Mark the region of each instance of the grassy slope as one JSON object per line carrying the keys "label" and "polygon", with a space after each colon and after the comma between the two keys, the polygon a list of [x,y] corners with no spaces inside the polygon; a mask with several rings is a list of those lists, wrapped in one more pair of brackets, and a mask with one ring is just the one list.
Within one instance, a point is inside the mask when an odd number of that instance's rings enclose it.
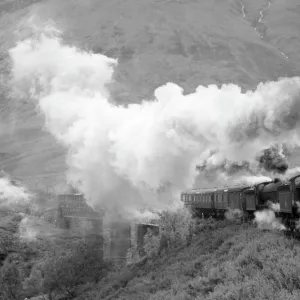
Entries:
{"label": "grassy slope", "polygon": [[[239,224],[227,221],[215,221],[206,220],[200,222],[196,228],[196,233],[187,247],[183,245],[162,251],[159,255],[151,259],[145,259],[138,263],[109,273],[104,279],[97,283],[88,283],[83,286],[78,286],[78,293],[77,300],[101,299],[144,300],[193,300],[262,300],[295,300],[300,298],[300,242],[295,240],[289,240],[279,232],[262,232],[248,224]],[[0,270],[4,259],[15,263],[25,283],[40,262],[44,262],[48,252],[54,244],[62,246],[66,251],[74,239],[63,231],[55,228],[50,229],[49,225],[40,221],[41,229],[48,225],[45,238],[43,229],[35,241],[20,240],[18,228],[21,218],[19,214],[0,212]],[[26,293],[30,294],[28,287]]]}
{"label": "grassy slope", "polygon": [[213,224],[200,225],[197,235],[188,247],[180,247],[174,250],[169,250],[155,259],[146,261],[136,266],[128,268],[119,274],[115,273],[97,285],[93,286],[89,285],[78,299],[118,299],[127,300],[144,299],[153,300],[166,299],[181,300],[185,299],[210,300],[248,300],[262,299],[295,300],[300,298],[300,266],[299,261],[300,253],[299,242],[287,239],[279,233],[259,231],[251,226],[220,222]]}
{"label": "grassy slope", "polygon": [[[111,56],[119,58],[119,66],[116,71],[116,83],[111,87],[113,95],[118,103],[140,102],[143,98],[151,98],[155,88],[169,81],[177,83],[184,87],[186,92],[191,92],[200,84],[235,82],[245,88],[253,88],[261,81],[276,79],[280,76],[291,76],[299,73],[299,19],[297,15],[299,8],[297,1],[276,1],[264,13],[263,24],[258,24],[259,12],[267,7],[267,1],[259,0],[249,0],[161,1],[112,0],[108,1],[84,0],[46,1],[19,9],[5,8],[7,13],[0,18],[0,69],[4,72],[9,69],[6,50],[14,44],[13,32],[18,23],[34,13],[46,20],[51,17],[65,33],[64,38],[72,44]],[[65,169],[63,151],[48,134],[42,131],[43,117],[38,117],[31,103],[21,103],[15,100],[8,101],[5,93],[5,85],[2,84],[2,94],[0,104],[0,152],[1,165],[7,171],[31,184],[36,181],[50,184],[60,182],[63,178],[56,174],[62,174]],[[293,164],[298,163],[298,154],[293,160]],[[242,6],[244,4],[246,17],[243,17]],[[285,59],[281,51],[291,58]],[[261,39],[258,33],[264,34]]]}

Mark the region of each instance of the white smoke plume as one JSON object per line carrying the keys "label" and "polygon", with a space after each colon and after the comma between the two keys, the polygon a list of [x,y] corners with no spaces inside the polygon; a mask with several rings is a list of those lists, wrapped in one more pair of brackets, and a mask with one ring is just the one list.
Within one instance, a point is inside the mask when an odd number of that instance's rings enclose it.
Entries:
{"label": "white smoke plume", "polygon": [[284,225],[281,223],[279,219],[277,219],[273,210],[267,209],[269,210],[257,211],[253,214],[255,215],[254,223],[256,223],[259,229],[276,230],[274,229],[280,230],[284,230],[286,229]]}
{"label": "white smoke plume", "polygon": [[141,204],[150,203],[162,207],[169,208],[171,203],[165,199],[179,200],[179,194],[181,190],[191,187],[197,174],[195,166],[204,164],[214,166],[223,165],[223,161],[247,162],[251,165],[258,167],[257,155],[274,144],[283,143],[289,146],[299,145],[300,77],[282,78],[275,82],[260,83],[256,90],[243,93],[240,87],[234,84],[201,86],[197,87],[194,93],[183,95],[183,88],[173,83],[168,83],[154,90],[154,98],[124,107],[115,103],[110,94],[107,84],[113,81],[113,73],[118,64],[117,60],[98,54],[89,53],[65,44],[57,35],[50,34],[48,27],[47,32],[18,42],[9,52],[12,60],[12,84],[18,97],[33,98],[45,117],[46,127],[68,150],[68,180],[83,192],[91,205],[104,205],[111,208],[118,207],[135,208]]}
{"label": "white smoke plume", "polygon": [[294,168],[288,169],[286,173],[284,175],[278,176],[280,179],[284,180],[288,180],[288,179],[297,175],[300,173],[300,167],[296,167]]}
{"label": "white smoke plume", "polygon": [[30,207],[31,201],[31,197],[32,197],[25,187],[22,186],[11,180],[7,174],[1,173],[0,176],[0,209],[4,210],[19,211],[23,211]]}
{"label": "white smoke plume", "polygon": [[280,204],[278,203],[274,203],[270,201],[267,201],[267,206],[268,204],[269,208],[275,212],[279,212],[280,210]]}
{"label": "white smoke plume", "polygon": [[265,176],[255,176],[251,175],[247,176],[248,175],[244,175],[242,176],[241,176],[235,180],[236,183],[246,185],[252,186],[262,182],[270,182],[273,180],[269,177]]}
{"label": "white smoke plume", "polygon": [[23,218],[19,224],[19,235],[22,240],[29,241],[33,241],[39,238],[43,238],[57,236],[62,236],[63,232],[63,230],[56,228],[51,224],[42,220],[41,218],[33,216],[28,215],[23,217]]}
{"label": "white smoke plume", "polygon": [[158,220],[159,218],[159,216],[157,212],[151,211],[146,209],[144,210],[133,210],[125,211],[127,219],[131,219],[137,222],[146,223],[152,222],[154,220]]}

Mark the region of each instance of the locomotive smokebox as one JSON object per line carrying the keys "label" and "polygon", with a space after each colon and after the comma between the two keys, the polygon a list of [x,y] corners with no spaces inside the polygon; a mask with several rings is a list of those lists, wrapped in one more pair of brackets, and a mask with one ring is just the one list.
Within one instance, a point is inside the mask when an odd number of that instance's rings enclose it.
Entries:
{"label": "locomotive smokebox", "polygon": [[259,185],[259,205],[261,205],[266,206],[268,201],[270,201],[274,203],[276,203],[278,202],[277,198],[277,194],[278,186],[279,186],[283,183],[280,180],[275,182],[275,179],[273,182],[269,183],[264,183]]}

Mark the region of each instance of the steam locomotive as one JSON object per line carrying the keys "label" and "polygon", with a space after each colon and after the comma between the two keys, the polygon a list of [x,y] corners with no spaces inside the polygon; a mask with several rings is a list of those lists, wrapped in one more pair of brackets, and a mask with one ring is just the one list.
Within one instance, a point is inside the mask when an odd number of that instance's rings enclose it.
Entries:
{"label": "steam locomotive", "polygon": [[241,211],[243,216],[246,220],[253,219],[255,211],[260,211],[272,207],[277,217],[280,217],[284,226],[290,230],[294,230],[299,219],[300,195],[300,174],[282,182],[279,178],[269,182],[262,182],[253,186],[242,186],[229,188],[201,189],[194,189],[181,193],[181,200],[186,207],[190,209],[192,213],[199,217],[203,217],[224,218],[226,211],[230,210]]}

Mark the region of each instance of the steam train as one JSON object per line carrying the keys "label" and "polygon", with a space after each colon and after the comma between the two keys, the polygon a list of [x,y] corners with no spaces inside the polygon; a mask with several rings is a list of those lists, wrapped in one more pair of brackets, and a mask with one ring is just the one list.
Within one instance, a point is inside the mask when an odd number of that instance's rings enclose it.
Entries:
{"label": "steam train", "polygon": [[270,208],[270,206],[276,207],[276,216],[281,218],[283,225],[290,230],[294,230],[299,219],[300,195],[300,174],[282,182],[279,178],[269,182],[262,182],[253,186],[242,186],[229,188],[201,189],[194,189],[181,193],[181,200],[188,209],[196,216],[205,218],[210,216],[214,218],[224,218],[226,211],[230,210],[241,211],[243,216],[246,220],[253,219],[255,211],[259,211]]}

